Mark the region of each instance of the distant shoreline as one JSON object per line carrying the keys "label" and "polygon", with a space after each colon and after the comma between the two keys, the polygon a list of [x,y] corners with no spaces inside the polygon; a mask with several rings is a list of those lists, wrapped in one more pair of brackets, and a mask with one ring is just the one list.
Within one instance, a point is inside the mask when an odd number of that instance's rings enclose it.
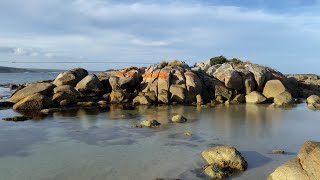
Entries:
{"label": "distant shoreline", "polygon": [[20,68],[10,67],[0,66],[0,73],[42,73],[51,72],[49,73],[54,72],[62,72],[65,70],[49,69],[38,69]]}

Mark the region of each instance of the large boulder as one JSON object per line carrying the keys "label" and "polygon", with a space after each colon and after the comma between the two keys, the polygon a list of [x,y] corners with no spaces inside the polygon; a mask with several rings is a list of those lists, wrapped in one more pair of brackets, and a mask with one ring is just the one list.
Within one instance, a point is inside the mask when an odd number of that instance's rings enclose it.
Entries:
{"label": "large boulder", "polygon": [[268,180],[311,180],[301,166],[299,160],[295,158],[295,159],[290,160],[285,163],[277,168],[268,178]]}
{"label": "large boulder", "polygon": [[290,92],[286,91],[283,92],[279,94],[274,97],[274,104],[280,106],[289,105],[294,103],[294,100]]}
{"label": "large boulder", "polygon": [[36,84],[31,84],[25,87],[11,95],[10,100],[11,102],[16,103],[22,99],[26,97],[37,93],[47,96],[51,96],[52,92],[52,91],[55,87],[56,86],[50,83],[34,83]]}
{"label": "large boulder", "polygon": [[187,94],[186,88],[184,88],[178,85],[171,85],[169,91],[170,89],[171,96],[170,100],[171,102],[184,103],[186,98],[186,92]]}
{"label": "large boulder", "polygon": [[256,87],[254,78],[251,72],[247,70],[242,70],[240,71],[239,71],[242,77],[243,81],[244,90],[246,94],[248,94],[255,90],[255,86]]}
{"label": "large boulder", "polygon": [[75,97],[79,97],[80,95],[80,93],[73,87],[69,85],[62,85],[64,86],[59,86],[55,88],[54,88],[53,92],[54,94],[61,93],[65,93]]}
{"label": "large boulder", "polygon": [[48,97],[38,93],[31,95],[26,97],[15,104],[13,107],[14,110],[22,110],[20,111],[27,110],[39,110],[48,108],[52,106],[53,104],[52,100]]}
{"label": "large boulder", "polygon": [[188,71],[184,73],[186,80],[187,94],[186,99],[187,103],[197,103],[197,99],[196,96],[199,95],[201,96],[202,94],[202,90],[203,86],[201,81],[199,77],[199,76],[192,72]]}
{"label": "large boulder", "polygon": [[241,90],[243,87],[243,81],[241,75],[235,70],[228,70],[227,72],[226,70],[225,79],[225,83],[226,87],[231,88],[237,90]]}
{"label": "large boulder", "polygon": [[256,90],[261,91],[262,91],[266,81],[268,80],[267,73],[267,68],[256,64],[251,64],[249,63],[245,65],[245,69],[251,72],[254,76],[255,81],[257,86]]}
{"label": "large boulder", "polygon": [[299,157],[300,163],[302,167],[311,179],[320,180],[320,142],[318,142],[306,141],[302,146],[297,156]]}
{"label": "large boulder", "polygon": [[[152,65],[146,69],[144,74],[142,76],[143,79],[140,85],[140,88],[142,92],[146,92],[150,90],[150,87],[152,83],[153,82],[158,78],[159,72],[155,74],[153,73],[160,68],[162,67],[159,65]],[[157,95],[157,91],[155,91],[156,93]]]}
{"label": "large boulder", "polygon": [[87,70],[80,68],[76,68],[69,71],[64,72],[59,74],[53,82],[54,85],[59,86],[66,85],[70,85],[74,87],[75,87],[78,82],[88,75],[88,74]]}
{"label": "large boulder", "polygon": [[132,77],[121,77],[114,76],[110,77],[109,81],[110,85],[112,88],[112,90],[119,89],[129,89],[129,87],[131,87],[135,85],[135,79]]}
{"label": "large boulder", "polygon": [[246,101],[247,103],[258,104],[263,103],[267,100],[266,97],[265,97],[260,93],[256,91],[254,91],[245,96]]}
{"label": "large boulder", "polygon": [[269,80],[265,85],[264,89],[263,90],[263,95],[269,99],[273,99],[274,98],[278,95],[286,91],[286,88],[280,80]]}
{"label": "large boulder", "polygon": [[104,87],[96,75],[92,74],[93,75],[88,75],[84,78],[76,85],[76,89],[83,95],[90,95],[94,96],[98,94],[103,93],[105,91]]}
{"label": "large boulder", "polygon": [[[226,172],[222,172],[222,174],[224,174],[223,178],[232,174],[233,171],[245,171],[247,168],[247,163],[243,157],[242,157],[240,152],[235,149],[234,147],[226,146],[216,146],[218,147],[211,148],[206,150],[201,153],[202,156],[209,165],[210,170],[206,168],[205,171],[211,178],[218,178],[220,177],[215,177],[217,173],[214,172],[219,172],[224,169],[225,169]],[[219,168],[219,170],[215,171],[216,168]]]}
{"label": "large boulder", "polygon": [[135,67],[131,66],[130,67],[123,69],[117,71],[110,77],[109,82],[113,90],[121,88],[122,89],[124,89],[128,91],[132,91],[136,89],[139,85],[142,78],[142,74],[141,70]]}
{"label": "large boulder", "polygon": [[158,101],[161,103],[168,104],[169,102],[169,92],[170,82],[171,68],[163,68],[160,72],[158,78]]}
{"label": "large boulder", "polygon": [[228,88],[223,85],[219,84],[216,84],[215,87],[215,97],[219,97],[220,96],[225,98],[229,100],[230,99],[232,95],[232,91],[228,89]]}

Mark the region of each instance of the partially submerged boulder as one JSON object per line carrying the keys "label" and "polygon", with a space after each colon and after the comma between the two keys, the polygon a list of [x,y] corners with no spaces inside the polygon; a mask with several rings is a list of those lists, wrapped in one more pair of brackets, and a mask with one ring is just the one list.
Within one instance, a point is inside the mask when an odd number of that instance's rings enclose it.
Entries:
{"label": "partially submerged boulder", "polygon": [[288,90],[286,88],[280,80],[269,80],[265,85],[264,89],[263,90],[263,94],[266,98],[271,99],[273,99],[278,95]]}
{"label": "partially submerged boulder", "polygon": [[234,147],[226,146],[216,146],[218,147],[211,148],[206,150],[201,153],[202,156],[208,164],[208,168],[205,168],[205,173],[212,178],[224,178],[231,175],[234,171],[245,171],[247,168],[247,163],[243,157],[242,157],[240,152],[235,149]]}
{"label": "partially submerged boulder", "polygon": [[320,142],[308,141],[307,140],[302,146],[297,156],[299,159],[302,167],[307,173],[311,180],[312,179],[320,180]]}
{"label": "partially submerged boulder", "polygon": [[277,168],[268,178],[268,180],[281,180],[285,179],[302,180],[319,180],[320,178],[320,142],[308,141],[302,145],[302,146],[297,156],[297,158],[290,160],[285,163]]}
{"label": "partially submerged boulder", "polygon": [[176,115],[172,117],[171,121],[174,123],[182,123],[187,122],[187,118],[183,117],[185,116],[180,115]]}
{"label": "partially submerged boulder", "polygon": [[28,96],[21,100],[13,106],[13,109],[16,110],[22,110],[20,111],[27,110],[39,110],[48,108],[52,106],[53,104],[52,100],[48,97],[38,93]]}
{"label": "partially submerged boulder", "polygon": [[266,97],[265,97],[260,93],[256,91],[254,91],[245,96],[245,99],[247,103],[258,104],[263,103],[267,100]]}
{"label": "partially submerged boulder", "polygon": [[268,180],[286,180],[284,179],[293,180],[310,180],[310,179],[307,174],[302,168],[300,164],[298,159],[295,158],[295,159],[290,160],[285,163],[276,169],[268,178]]}
{"label": "partially submerged boulder", "polygon": [[52,91],[55,87],[56,86],[50,83],[34,83],[36,84],[31,84],[25,87],[20,90],[16,91],[15,93],[11,95],[10,100],[10,102],[16,103],[22,99],[26,97],[37,93],[46,96],[51,96],[52,92]]}
{"label": "partially submerged boulder", "polygon": [[320,96],[316,95],[312,95],[307,98],[307,103],[310,104],[320,104]]}
{"label": "partially submerged boulder", "polygon": [[162,125],[156,120],[145,120],[141,122],[140,121],[140,125],[146,127],[153,128],[151,127],[156,127],[160,125]]}
{"label": "partially submerged boulder", "polygon": [[290,105],[294,103],[294,100],[290,92],[286,91],[283,92],[279,94],[274,97],[274,104],[280,106]]}

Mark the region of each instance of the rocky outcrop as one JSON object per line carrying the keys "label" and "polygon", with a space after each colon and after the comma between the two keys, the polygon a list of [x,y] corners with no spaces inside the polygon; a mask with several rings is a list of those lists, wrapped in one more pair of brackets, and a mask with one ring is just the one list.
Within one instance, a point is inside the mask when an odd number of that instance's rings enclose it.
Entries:
{"label": "rocky outcrop", "polygon": [[39,94],[41,94],[45,96],[51,96],[52,92],[52,91],[55,87],[56,86],[50,83],[34,83],[36,84],[31,84],[21,89],[16,91],[16,92],[11,95],[10,100],[11,102],[16,103],[21,100],[28,96],[38,93]]}
{"label": "rocky outcrop", "polygon": [[48,108],[52,106],[53,104],[52,100],[48,97],[38,93],[28,96],[21,100],[13,106],[13,109],[16,110],[24,111],[25,110],[40,110]]}
{"label": "rocky outcrop", "polygon": [[258,104],[266,102],[267,99],[260,93],[256,91],[254,91],[245,96],[245,99],[247,103],[256,104]]}
{"label": "rocky outcrop", "polygon": [[[289,93],[293,92],[295,85],[292,81],[287,79],[280,73],[270,68],[241,61],[237,59],[228,60],[222,56],[198,63],[191,68],[182,61],[164,62],[152,65],[146,68],[130,67],[118,70],[109,70],[101,73],[88,75],[86,70],[79,68],[61,73],[52,83],[40,83],[26,84],[13,93],[10,100],[15,103],[28,96],[38,93],[48,97],[52,98],[56,105],[67,106],[75,104],[82,101],[84,102],[88,101],[97,102],[103,100],[109,103],[129,103],[149,105],[154,104],[188,104],[201,105],[207,103],[215,104],[217,103],[236,104],[243,103],[244,99],[248,103],[261,103],[266,102],[266,96],[271,104],[272,99],[276,105],[282,105],[289,104],[293,101]],[[261,94],[262,90],[265,97]]]}
{"label": "rocky outcrop", "polygon": [[302,146],[297,156],[297,158],[290,160],[279,167],[268,177],[268,180],[280,180],[287,179],[308,180],[320,180],[320,142],[318,142],[306,141]]}
{"label": "rocky outcrop", "polygon": [[59,86],[65,85],[69,85],[74,87],[80,81],[85,77],[89,74],[88,73],[87,70],[80,68],[76,68],[69,71],[64,72],[59,74],[53,82],[54,85]]}
{"label": "rocky outcrop", "polygon": [[216,146],[218,147],[211,148],[206,150],[201,153],[202,156],[208,164],[204,169],[205,173],[212,178],[225,178],[229,176],[235,171],[245,171],[247,168],[247,163],[243,157],[242,157],[240,152],[235,149],[234,147],[226,146]]}

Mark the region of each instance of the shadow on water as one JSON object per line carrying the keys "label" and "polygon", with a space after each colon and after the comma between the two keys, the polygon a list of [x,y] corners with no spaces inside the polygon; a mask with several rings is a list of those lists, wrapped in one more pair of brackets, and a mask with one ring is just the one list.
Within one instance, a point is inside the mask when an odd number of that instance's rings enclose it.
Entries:
{"label": "shadow on water", "polygon": [[260,167],[272,161],[272,159],[261,154],[255,151],[241,151],[242,156],[245,158],[248,164],[248,169],[252,169]]}
{"label": "shadow on water", "polygon": [[18,128],[2,129],[0,132],[1,139],[0,140],[0,157],[11,156],[17,156],[21,157],[28,156],[32,154],[32,151],[30,151],[31,146],[38,143],[44,142],[48,139],[47,134],[45,131],[40,128],[27,127],[25,128]]}

